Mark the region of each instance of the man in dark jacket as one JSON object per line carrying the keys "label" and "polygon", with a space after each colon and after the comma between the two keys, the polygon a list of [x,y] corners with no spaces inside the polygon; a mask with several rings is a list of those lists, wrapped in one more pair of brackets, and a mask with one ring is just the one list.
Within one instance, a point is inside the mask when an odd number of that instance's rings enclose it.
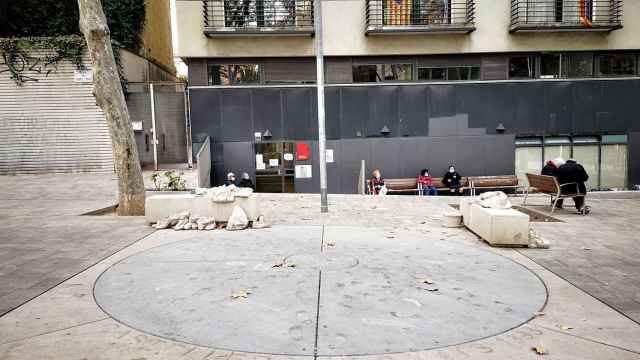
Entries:
{"label": "man in dark jacket", "polygon": [[[562,187],[562,193],[567,194],[586,194],[586,187],[584,183],[589,178],[584,168],[573,159],[568,159],[565,164],[559,167],[556,171],[556,176],[560,184],[576,183],[576,185],[568,185]],[[576,209],[580,212],[586,214],[590,210],[584,206],[584,197],[574,197],[573,199],[575,203]]]}
{"label": "man in dark jacket", "polygon": [[[565,163],[564,159],[560,158],[557,158],[552,160],[548,160],[541,172],[541,175],[552,176],[556,177],[556,173],[558,169],[558,167],[563,165]],[[559,199],[556,203],[556,208],[561,209],[562,209],[563,205],[563,199]]]}

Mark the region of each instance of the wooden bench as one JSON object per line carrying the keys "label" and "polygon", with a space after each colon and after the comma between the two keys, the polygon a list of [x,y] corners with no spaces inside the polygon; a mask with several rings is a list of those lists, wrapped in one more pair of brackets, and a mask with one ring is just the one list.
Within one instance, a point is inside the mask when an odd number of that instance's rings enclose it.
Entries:
{"label": "wooden bench", "polygon": [[514,189],[523,188],[519,184],[518,179],[516,175],[498,175],[496,176],[479,176],[469,177],[470,187],[472,196],[476,196],[476,190],[481,189]]}
{"label": "wooden bench", "polygon": [[568,198],[581,197],[585,198],[585,204],[586,202],[586,194],[580,193],[572,193],[562,194],[563,187],[573,188],[578,189],[578,184],[574,182],[563,184],[559,184],[556,178],[552,176],[540,175],[528,173],[526,175],[530,186],[527,189],[523,203],[525,205],[531,188],[533,188],[540,193],[549,195],[551,198],[551,214],[555,211],[558,200]]}
{"label": "wooden bench", "polygon": [[[416,178],[406,178],[404,179],[385,179],[385,185],[388,189],[388,193],[411,193],[419,195],[422,195],[422,187],[418,183]],[[433,178],[433,184],[439,192],[440,191],[448,189],[442,182],[442,178]],[[468,187],[469,183],[468,178],[463,177],[461,181],[461,186],[464,188]],[[373,194],[371,184],[371,180],[367,178],[367,194]]]}

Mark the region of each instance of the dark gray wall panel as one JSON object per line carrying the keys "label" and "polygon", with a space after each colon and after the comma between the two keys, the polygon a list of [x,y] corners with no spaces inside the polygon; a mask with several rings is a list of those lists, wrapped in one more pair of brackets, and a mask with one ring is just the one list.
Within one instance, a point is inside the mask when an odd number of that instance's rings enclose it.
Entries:
{"label": "dark gray wall panel", "polygon": [[487,80],[503,80],[507,79],[508,75],[508,55],[484,55],[482,58],[482,66],[481,71],[482,75],[482,79]]}
{"label": "dark gray wall panel", "polygon": [[207,60],[205,59],[190,58],[187,62],[188,66],[188,77],[190,86],[203,86],[208,85],[208,81]]}
{"label": "dark gray wall panel", "polygon": [[456,139],[452,139],[449,141],[457,141],[457,146],[456,157],[454,162],[459,172],[465,176],[479,176],[486,175],[487,171],[487,160],[485,156],[484,146],[487,141],[487,137],[459,137]]}
{"label": "dark gray wall panel", "polygon": [[428,85],[429,109],[429,117],[439,117],[455,115],[455,92],[456,86],[452,85]]}
{"label": "dark gray wall panel", "polygon": [[597,127],[596,122],[596,102],[599,101],[600,88],[597,82],[592,82],[583,81],[571,83],[571,101],[574,105],[572,107],[572,130],[577,133],[592,132],[596,131]]}
{"label": "dark gray wall panel", "polygon": [[340,131],[343,138],[356,138],[359,132],[360,136],[365,136],[365,129],[369,116],[368,107],[369,109],[369,100],[367,87],[347,87],[342,89],[342,102],[341,106],[342,110],[341,127]]}
{"label": "dark gray wall panel", "polygon": [[441,177],[447,170],[449,165],[456,163],[457,153],[457,142],[455,137],[451,138],[445,138],[441,137],[439,138],[428,138],[427,149],[427,157],[429,160],[429,166],[431,173],[434,177]]}
{"label": "dark gray wall panel", "polygon": [[267,84],[271,82],[309,81],[315,81],[316,75],[315,60],[312,58],[283,58],[279,59],[264,59],[264,67],[265,81]]}
{"label": "dark gray wall panel", "polygon": [[330,87],[325,89],[325,131],[327,139],[340,139],[341,106],[341,88]]}
{"label": "dark gray wall panel", "polygon": [[241,89],[235,88],[222,91],[222,137],[225,142],[240,141],[251,141],[253,138],[253,123],[251,107],[252,95],[252,90],[248,89]]}
{"label": "dark gray wall panel", "polygon": [[569,82],[544,83],[544,104],[545,102],[543,117],[539,120],[545,122],[545,133],[551,134],[570,133],[572,125],[572,118],[571,83]]}
{"label": "dark gray wall panel", "polygon": [[596,117],[596,124],[600,132],[623,132],[629,130],[629,124],[633,128],[635,122],[633,118],[637,112],[635,111],[624,110],[637,108],[640,95],[638,92],[637,81],[624,80],[613,83],[609,82],[599,82],[599,95],[595,100],[595,109],[596,113],[606,113],[606,116]]}
{"label": "dark gray wall panel", "polygon": [[427,88],[423,86],[399,86],[397,91],[398,107],[398,125],[397,136],[426,136],[428,133],[428,120],[429,116],[428,103]]}
{"label": "dark gray wall panel", "polygon": [[285,138],[293,140],[305,140],[317,138],[317,117],[315,109],[316,98],[316,94],[313,88],[287,88],[282,90],[283,103],[284,133]]}
{"label": "dark gray wall panel", "polygon": [[247,171],[252,177],[255,173],[255,157],[253,147],[253,143],[249,142],[226,142],[223,146],[224,171],[223,175],[223,179],[226,178],[226,174],[229,172],[234,172],[238,180],[240,178],[242,173]]}
{"label": "dark gray wall panel", "polygon": [[366,136],[382,136],[380,131],[385,125],[390,131],[389,136],[398,136],[398,112],[397,87],[393,86],[384,86],[380,87],[368,87],[369,99],[377,99],[369,102],[369,114],[367,122],[366,131]]}
{"label": "dark gray wall panel", "polygon": [[416,177],[419,175],[419,171],[424,168],[431,168],[427,156],[427,141],[425,137],[405,137],[396,139],[398,143],[398,157],[397,161],[399,166],[399,177],[406,178]]}
{"label": "dark gray wall panel", "polygon": [[376,167],[372,161],[371,142],[367,139],[345,139],[341,141],[341,161],[339,165],[340,170],[339,189],[340,193],[357,193],[357,183],[361,165],[361,160],[365,160],[365,164],[366,178],[370,178],[371,171]]}
{"label": "dark gray wall panel", "polygon": [[204,140],[203,136],[210,135],[214,142],[223,142],[221,131],[221,114],[224,106],[221,100],[221,96],[223,91],[214,89],[189,89],[191,112],[191,121],[193,142],[200,142]]}
{"label": "dark gray wall panel", "polygon": [[384,178],[397,178],[401,177],[400,169],[400,165],[398,160],[400,155],[399,150],[399,142],[395,139],[373,138],[375,139],[369,139],[371,146],[371,150],[372,154],[371,159],[371,167],[380,169]]}
{"label": "dark gray wall panel", "polygon": [[[305,165],[312,164],[312,178],[307,179],[295,178],[295,191],[301,193],[318,193],[320,188],[319,181],[319,162],[318,145],[317,141],[302,141],[309,145],[310,157],[311,160],[307,161],[296,161],[296,165]],[[317,206],[320,207],[319,203]]]}
{"label": "dark gray wall panel", "polygon": [[[342,162],[342,156],[341,141],[337,140],[332,141],[326,141],[326,149],[333,149],[333,157],[334,161],[331,163],[327,163],[327,187],[329,193],[340,193],[340,185],[341,169],[340,165]],[[319,166],[318,169],[319,172]]]}
{"label": "dark gray wall panel", "polygon": [[272,140],[283,139],[283,131],[282,127],[283,121],[282,109],[281,92],[279,89],[263,89],[252,91],[252,108],[254,123],[253,131],[250,133],[259,132],[263,133],[268,129],[272,135]]}
{"label": "dark gray wall panel", "polygon": [[486,175],[508,175],[515,174],[515,135],[511,134],[504,134],[500,135],[494,135],[483,137],[484,142],[485,174]]}
{"label": "dark gray wall panel", "polygon": [[516,94],[513,98],[514,102],[512,106],[515,106],[515,115],[516,125],[521,133],[540,134],[544,133],[544,123],[543,119],[544,113],[544,83],[535,83],[528,83],[527,86],[518,86],[518,83],[513,83],[506,85],[513,90]]}

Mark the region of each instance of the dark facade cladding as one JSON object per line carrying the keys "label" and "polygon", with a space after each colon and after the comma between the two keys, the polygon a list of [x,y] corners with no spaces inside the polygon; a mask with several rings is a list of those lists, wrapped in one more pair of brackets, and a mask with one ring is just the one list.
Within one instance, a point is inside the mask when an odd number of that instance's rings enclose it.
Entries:
{"label": "dark facade cladding", "polygon": [[[514,81],[465,83],[357,86],[332,86],[326,88],[326,121],[327,149],[334,149],[334,162],[328,164],[328,190],[332,193],[356,193],[360,160],[366,160],[367,169],[380,168],[386,178],[413,177],[423,168],[430,168],[433,174],[444,173],[448,164],[455,163],[463,176],[515,174],[515,137],[525,136],[628,134],[628,185],[640,184],[640,127],[638,95],[640,91],[640,79],[621,79],[617,80],[539,81]],[[190,97],[193,142],[208,135],[212,140],[213,183],[220,184],[228,171],[255,173],[254,133],[268,130],[272,135],[269,141],[287,140],[307,143],[313,155],[312,159],[295,164],[313,164],[313,178],[295,180],[296,192],[315,192],[319,191],[317,142],[316,88],[311,87],[284,87],[190,88]],[[505,127],[504,133],[495,129],[501,124]],[[386,136],[381,133],[384,126],[390,130]]]}

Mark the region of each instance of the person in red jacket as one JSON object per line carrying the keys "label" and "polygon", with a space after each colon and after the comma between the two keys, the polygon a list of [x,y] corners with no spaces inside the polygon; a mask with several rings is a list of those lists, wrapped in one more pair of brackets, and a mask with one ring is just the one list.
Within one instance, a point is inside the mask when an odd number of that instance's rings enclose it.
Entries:
{"label": "person in red jacket", "polygon": [[429,169],[422,169],[419,176],[417,180],[419,187],[422,191],[424,196],[430,195],[434,196],[438,193],[437,189],[433,184],[433,178],[429,174]]}
{"label": "person in red jacket", "polygon": [[379,169],[374,169],[372,172],[372,178],[370,181],[371,186],[370,193],[374,195],[379,195],[381,191],[385,186],[384,180],[381,175],[381,173]]}

